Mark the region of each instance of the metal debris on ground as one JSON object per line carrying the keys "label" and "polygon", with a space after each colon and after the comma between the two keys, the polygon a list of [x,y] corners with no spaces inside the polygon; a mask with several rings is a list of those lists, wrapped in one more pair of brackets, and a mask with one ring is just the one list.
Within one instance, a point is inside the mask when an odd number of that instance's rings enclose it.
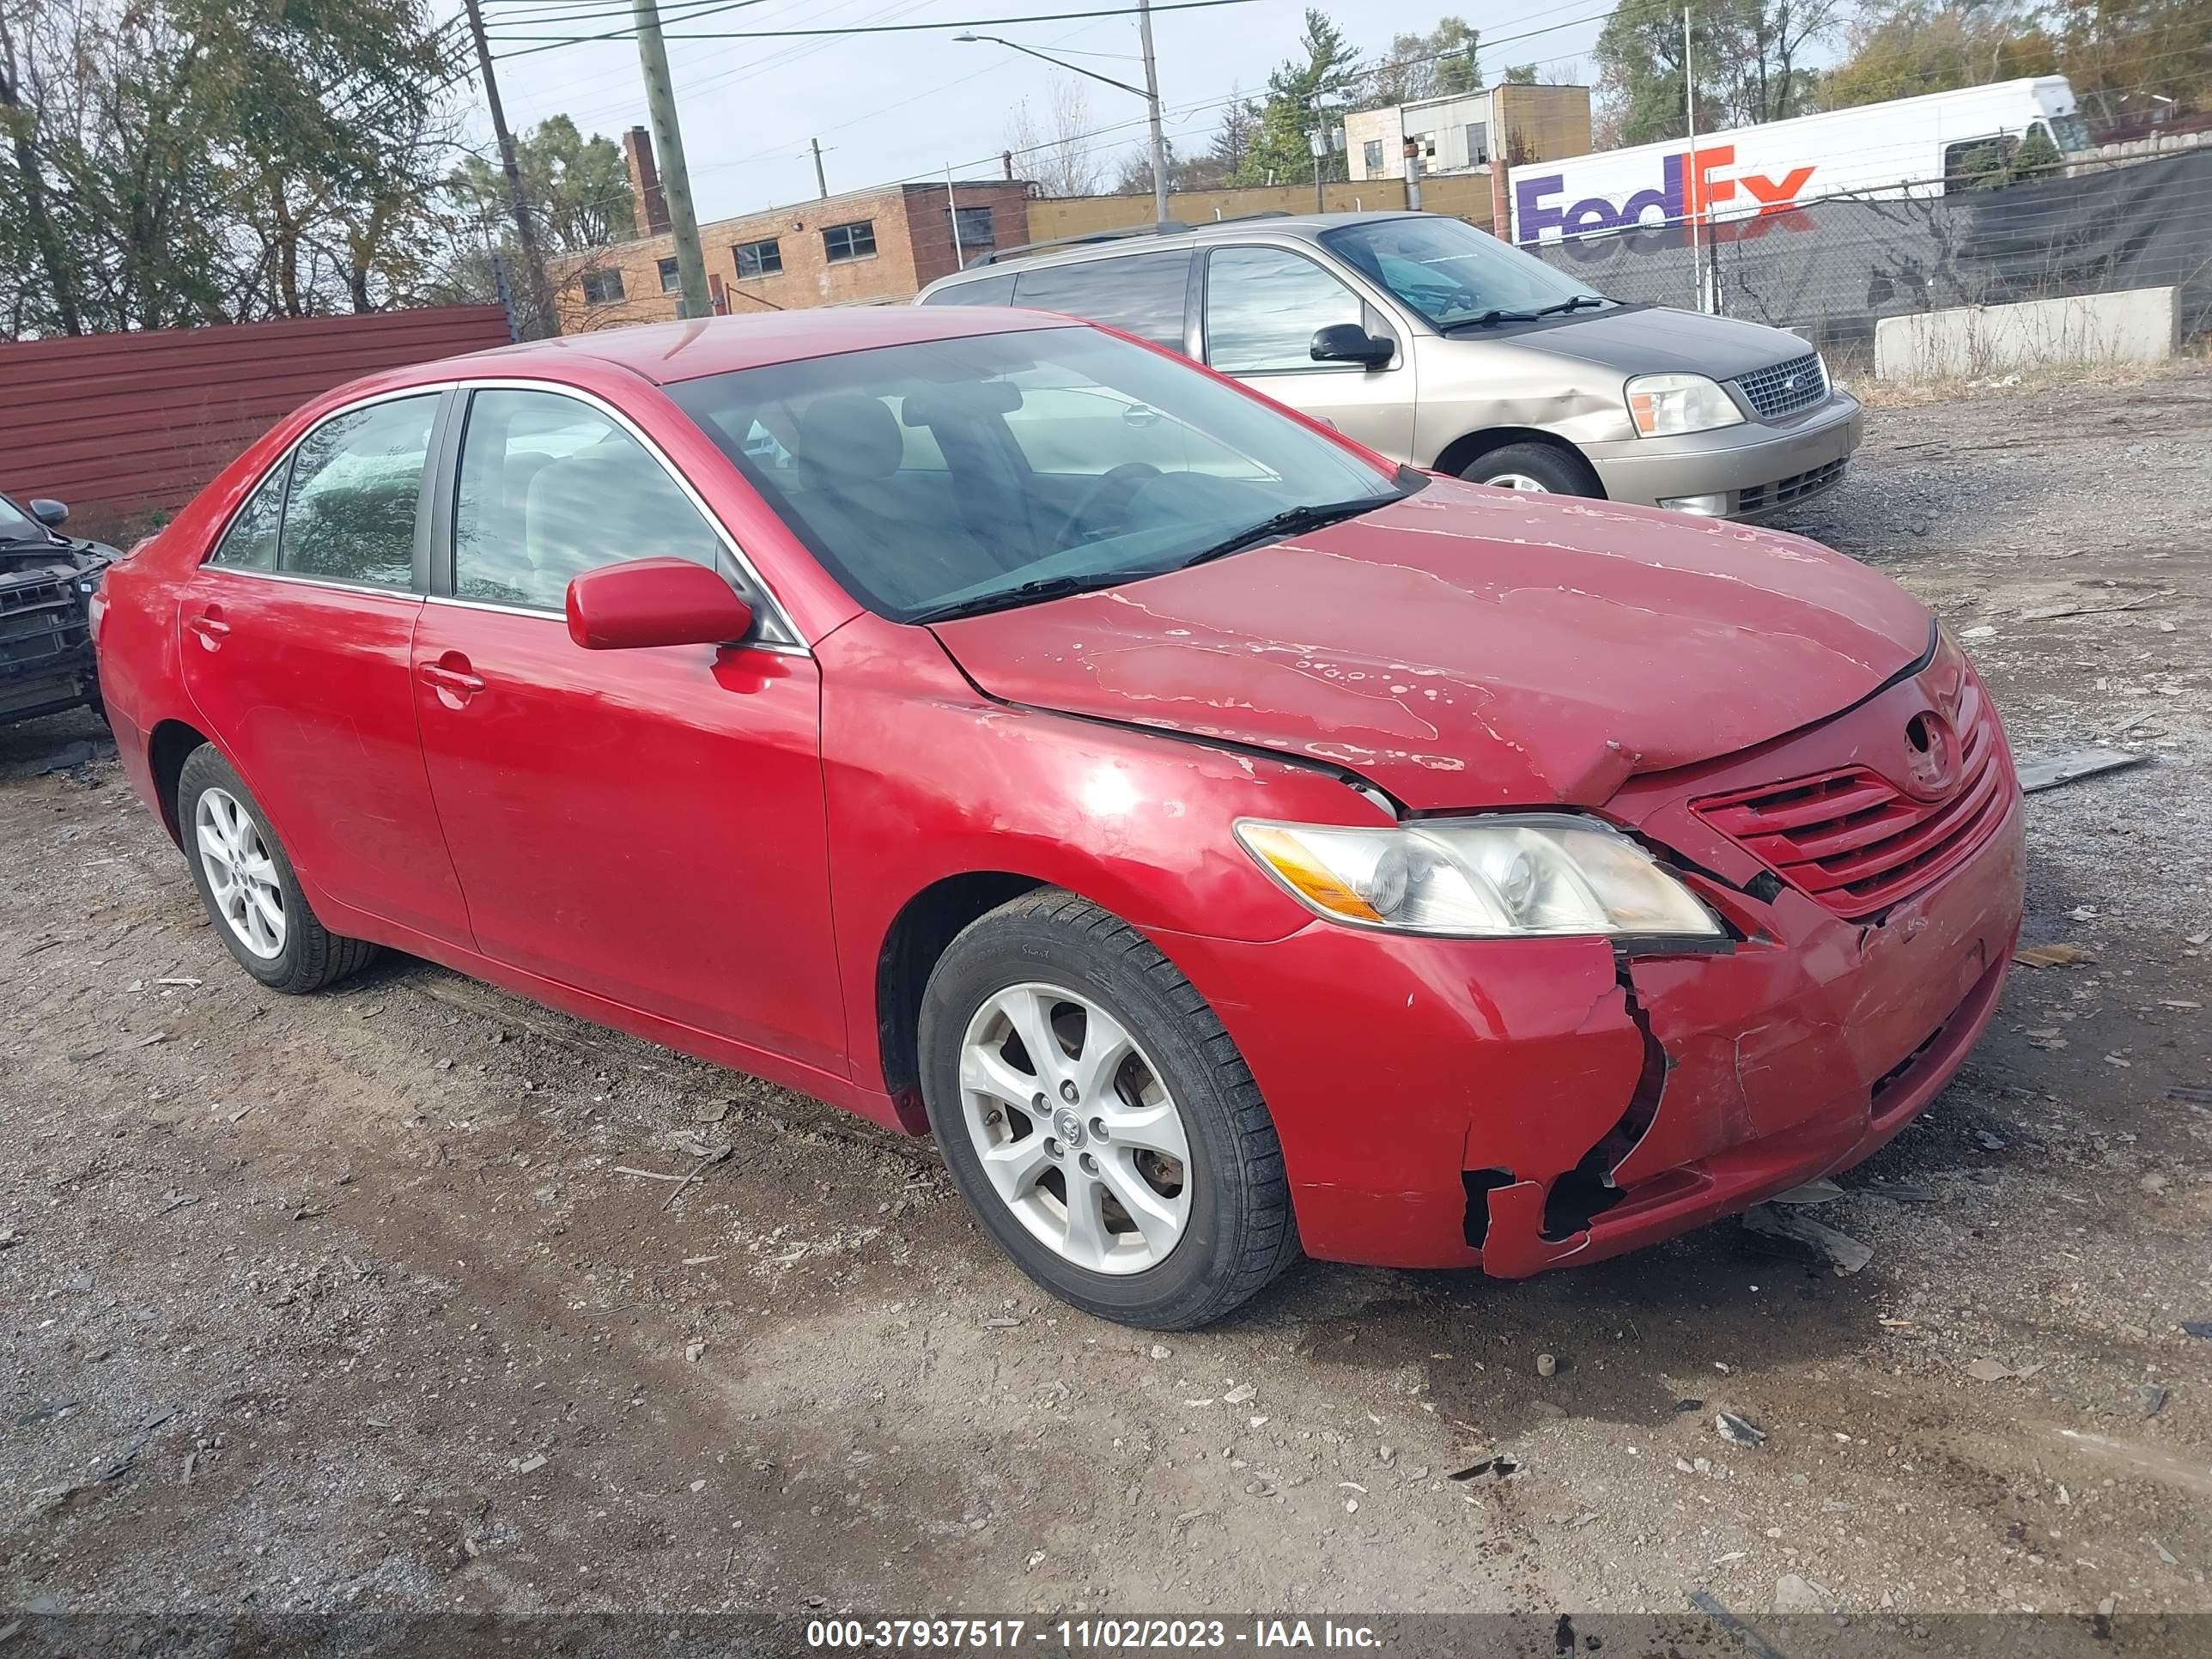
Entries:
{"label": "metal debris on ground", "polygon": [[1758,1448],[1769,1438],[1767,1432],[1739,1414],[1724,1411],[1715,1415],[1715,1429],[1720,1437],[1733,1443],[1748,1448]]}
{"label": "metal debris on ground", "polygon": [[1742,1216],[1744,1224],[1756,1233],[1793,1240],[1810,1247],[1842,1277],[1857,1273],[1873,1259],[1873,1248],[1795,1210],[1765,1203],[1753,1206]]}
{"label": "metal debris on ground", "polygon": [[2098,958],[2079,946],[2069,943],[2060,942],[2045,945],[2023,945],[2015,950],[2012,959],[2016,964],[2036,968],[2094,963]]}
{"label": "metal debris on ground", "polygon": [[2184,1320],[2179,1322],[2184,1333],[2194,1338],[2212,1340],[2212,1320]]}
{"label": "metal debris on ground", "polygon": [[2091,776],[2146,763],[2153,757],[2148,752],[2131,752],[2107,748],[2093,748],[2020,761],[2016,764],[2016,774],[2023,793],[2037,793]]}
{"label": "metal debris on ground", "polygon": [[2045,1362],[2033,1362],[2023,1366],[2013,1366],[1991,1358],[1983,1358],[1973,1362],[1966,1368],[1967,1375],[1978,1381],[1987,1382],[2014,1378],[2024,1380],[2032,1376],[2045,1368]]}
{"label": "metal debris on ground", "polygon": [[1812,1206],[1829,1202],[1844,1196],[1844,1190],[1834,1182],[1826,1177],[1816,1178],[1775,1195],[1767,1203],[1796,1206]]}
{"label": "metal debris on ground", "polygon": [[1538,1353],[1535,1361],[1535,1372],[1540,1377],[1550,1377],[1555,1374],[1557,1366],[1556,1357],[1549,1353]]}

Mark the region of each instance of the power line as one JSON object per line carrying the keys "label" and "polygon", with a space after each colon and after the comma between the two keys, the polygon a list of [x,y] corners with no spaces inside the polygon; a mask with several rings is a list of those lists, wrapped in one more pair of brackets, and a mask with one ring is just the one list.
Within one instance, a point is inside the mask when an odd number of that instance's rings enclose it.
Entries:
{"label": "power line", "polygon": [[[665,38],[678,40],[743,40],[848,36],[913,32],[935,32],[951,28],[1001,27],[1012,24],[1137,15],[1135,7],[1117,7],[1104,9],[881,25],[782,30],[670,33]],[[591,36],[550,37],[526,34],[495,35],[498,40],[542,41],[545,44],[495,56],[509,58],[561,46],[629,37],[633,28]],[[1251,3],[1255,0],[1175,0],[1150,8],[1155,14]],[[728,0],[731,4],[755,3],[757,0]]]}

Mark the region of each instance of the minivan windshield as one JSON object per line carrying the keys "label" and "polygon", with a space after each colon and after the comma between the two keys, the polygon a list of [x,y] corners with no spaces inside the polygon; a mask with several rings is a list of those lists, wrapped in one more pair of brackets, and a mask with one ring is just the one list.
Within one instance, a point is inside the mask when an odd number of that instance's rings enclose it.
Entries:
{"label": "minivan windshield", "polygon": [[708,376],[669,386],[670,393],[854,599],[894,621],[917,622],[1015,605],[1150,576],[1367,511],[1418,488],[1419,475],[1385,471],[1274,407],[1177,360],[1087,327],[1065,325],[872,349]]}
{"label": "minivan windshield", "polygon": [[1573,278],[1460,219],[1423,214],[1366,221],[1324,232],[1319,240],[1338,257],[1382,286],[1440,331],[1559,313],[1569,314],[1576,301],[1594,310],[1606,303]]}

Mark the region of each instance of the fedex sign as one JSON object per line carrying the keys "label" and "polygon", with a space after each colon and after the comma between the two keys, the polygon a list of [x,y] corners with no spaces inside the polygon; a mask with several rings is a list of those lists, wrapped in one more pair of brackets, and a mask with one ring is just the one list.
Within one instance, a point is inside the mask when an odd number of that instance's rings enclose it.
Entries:
{"label": "fedex sign", "polygon": [[[1816,170],[1813,163],[1790,168],[1778,178],[1734,170],[1736,151],[1732,143],[1680,149],[1661,155],[1658,183],[1644,188],[1597,191],[1570,202],[1566,172],[1519,176],[1515,179],[1515,238],[1522,244],[1552,241],[1642,224],[1709,223],[1717,217],[1768,217],[1790,212]],[[1588,160],[1600,163],[1608,159],[1601,154]]]}

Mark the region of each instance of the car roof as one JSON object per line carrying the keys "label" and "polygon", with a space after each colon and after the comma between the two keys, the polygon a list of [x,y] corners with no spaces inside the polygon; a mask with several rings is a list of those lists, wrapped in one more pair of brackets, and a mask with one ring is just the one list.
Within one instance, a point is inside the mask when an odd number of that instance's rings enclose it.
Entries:
{"label": "car roof", "polygon": [[1276,212],[1188,224],[1176,222],[1115,228],[999,251],[932,283],[925,292],[933,292],[1016,268],[1075,263],[1146,252],[1176,251],[1195,243],[1263,240],[1286,234],[1303,240],[1313,240],[1323,232],[1352,225],[1430,215],[1388,209],[1371,211],[1293,214]]}
{"label": "car roof", "polygon": [[427,368],[485,372],[527,368],[557,377],[562,368],[581,356],[617,366],[663,386],[713,374],[863,349],[1040,328],[1085,325],[1064,317],[983,307],[897,307],[817,308],[612,328],[496,348],[449,359]]}

